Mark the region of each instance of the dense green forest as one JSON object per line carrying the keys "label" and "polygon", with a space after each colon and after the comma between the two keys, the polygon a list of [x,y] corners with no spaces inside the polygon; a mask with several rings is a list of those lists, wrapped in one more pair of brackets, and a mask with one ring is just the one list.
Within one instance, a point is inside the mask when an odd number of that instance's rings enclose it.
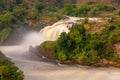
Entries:
{"label": "dense green forest", "polygon": [[99,14],[100,13],[102,12],[100,11],[107,11],[105,12],[110,11],[116,10],[115,9],[115,8],[111,6],[100,4],[95,4],[87,5],[89,4],[78,7],[74,4],[66,4],[65,3],[64,8],[63,10],[64,14],[72,16],[78,16],[83,17],[81,16],[86,17],[88,17],[86,16],[91,17],[98,16]]}
{"label": "dense green forest", "polygon": [[[67,0],[69,1],[63,0],[54,0],[48,3],[46,2],[48,1],[34,0],[1,0],[0,3],[0,43],[3,43],[10,35],[14,35],[19,34],[16,32],[19,32],[19,28],[21,28],[22,27],[18,25],[21,25],[28,28],[29,29],[35,29],[37,30],[43,28],[45,26],[52,24],[57,21],[61,19],[66,18],[64,15],[74,16],[83,17],[115,17],[114,13],[115,14],[120,15],[120,14],[119,10],[115,7],[111,5],[104,5],[97,3],[98,4],[93,3],[89,4],[88,3],[84,5],[80,6],[76,5],[75,1]],[[75,4],[70,4],[73,3]]]}
{"label": "dense green forest", "polygon": [[[109,65],[120,66],[120,60],[119,51],[116,46],[118,44],[119,46],[120,40],[120,36],[119,38],[120,32],[120,14],[119,9],[111,5],[99,4],[93,3],[87,4],[80,6],[75,5],[77,4],[72,4],[68,3],[64,5],[60,10],[61,11],[63,15],[75,16],[80,17],[86,17],[84,21],[80,24],[73,25],[73,26],[74,27],[70,28],[70,32],[68,34],[64,33],[62,33],[58,40],[54,41],[49,41],[45,42],[38,47],[39,53],[49,58],[56,59],[61,63],[76,63],[83,64],[100,66]],[[88,17],[100,17],[104,19],[105,17],[109,18],[111,18],[106,21],[101,23],[89,22],[87,18]],[[95,31],[92,30],[95,29]]]}
{"label": "dense green forest", "polygon": [[[119,55],[115,45],[120,43],[120,36],[119,38],[120,32],[120,12],[118,7],[111,5],[102,4],[98,3],[88,3],[80,6],[70,0],[51,0],[50,2],[46,2],[46,0],[1,0],[0,3],[0,44],[3,44],[10,36],[18,37],[19,30],[22,24],[22,28],[26,27],[29,31],[31,29],[38,30],[59,20],[62,19],[66,18],[65,15],[81,17],[86,17],[86,18],[82,24],[77,24],[70,28],[70,32],[68,34],[64,33],[62,33],[58,40],[54,41],[47,41],[40,45],[38,49],[41,54],[49,58],[56,59],[61,63],[75,63],[91,65],[100,65],[104,63],[111,65],[120,66],[120,55]],[[5,56],[0,54],[0,80],[23,80],[23,73],[11,62],[7,59],[6,58],[2,58],[1,56]],[[87,21],[87,17],[99,17],[103,18],[107,17],[111,19],[106,22],[102,23],[90,23]],[[93,32],[91,31],[93,27],[90,25],[94,25],[95,27],[104,26],[105,26],[105,28],[97,32]],[[86,29],[86,26],[91,27],[88,29]]]}
{"label": "dense green forest", "polygon": [[23,76],[23,72],[18,69],[13,63],[0,52],[0,80],[23,80],[24,74]]}
{"label": "dense green forest", "polygon": [[[81,64],[94,65],[111,65],[120,66],[118,65],[120,62],[120,57],[116,50],[115,44],[119,44],[120,42],[120,36],[119,38],[120,32],[120,24],[111,24],[106,28],[100,31],[93,34],[87,32],[83,25],[77,24],[70,28],[70,31],[67,35],[65,32],[61,34],[57,41],[52,41],[54,42],[49,41],[45,42],[41,45],[39,47],[39,52],[43,54],[45,56],[49,58],[54,58],[60,61],[60,63],[72,63],[72,62]],[[107,64],[104,64],[105,63]]]}
{"label": "dense green forest", "polygon": [[[47,8],[45,4],[39,1],[35,1],[31,2],[30,0],[30,2],[26,0],[1,0],[0,3],[0,43],[2,43],[11,35],[17,34],[18,31],[19,33],[19,28],[22,28],[18,25],[23,25],[25,27],[27,26],[28,29],[40,29],[44,26],[48,25],[55,22],[60,19],[63,18],[63,17],[59,11],[58,7],[56,6],[52,6],[48,7]],[[44,14],[45,13],[47,14]]]}

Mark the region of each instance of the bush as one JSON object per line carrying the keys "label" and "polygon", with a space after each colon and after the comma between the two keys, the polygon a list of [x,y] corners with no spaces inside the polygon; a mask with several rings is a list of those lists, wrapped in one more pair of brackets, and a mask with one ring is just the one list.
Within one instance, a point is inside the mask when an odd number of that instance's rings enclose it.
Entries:
{"label": "bush", "polygon": [[2,11],[6,8],[5,4],[6,6],[5,0],[1,0],[0,3],[0,13],[4,12]]}
{"label": "bush", "polygon": [[111,11],[115,10],[115,8],[111,6],[103,5],[101,4],[100,4],[96,5],[96,6],[99,12],[100,11]]}
{"label": "bush", "polygon": [[2,59],[1,61],[0,59],[0,72],[1,78],[0,76],[1,79],[0,80],[23,80],[23,76],[24,76],[22,72],[23,71],[20,71],[17,67],[12,64],[14,63],[12,63],[6,59]]}
{"label": "bush", "polygon": [[37,8],[40,13],[44,7],[44,4],[40,2],[39,1],[36,5],[36,10]]}
{"label": "bush", "polygon": [[[0,52],[0,80],[23,80],[24,74],[23,76],[23,72],[21,71],[11,62]],[[1,57],[2,57],[2,58],[1,59]]]}
{"label": "bush", "polygon": [[52,57],[53,59],[53,49],[54,51],[55,42],[47,41],[43,43],[38,47],[38,50],[40,54],[41,55],[51,59]]}
{"label": "bush", "polygon": [[61,52],[58,53],[56,58],[58,59],[56,60],[62,61],[66,61],[67,59],[67,58],[66,54],[65,54]]}
{"label": "bush", "polygon": [[11,30],[9,27],[4,28],[1,32],[0,30],[0,43],[1,43],[5,40],[7,39],[10,34]]}
{"label": "bush", "polygon": [[13,13],[13,14],[17,19],[22,21],[28,13],[27,9],[24,7],[20,6],[16,6],[15,8],[14,6]]}
{"label": "bush", "polygon": [[74,9],[76,8],[76,5],[75,4],[71,4],[67,3],[69,4],[65,4],[63,9],[63,13],[67,15],[70,15],[73,11],[74,13]]}
{"label": "bush", "polygon": [[76,16],[86,16],[90,10],[91,9],[89,5],[84,5],[86,6],[82,6],[78,8],[76,8],[75,12]]}
{"label": "bush", "polygon": [[100,14],[100,11],[111,11],[115,10],[115,8],[111,6],[99,4],[98,4],[84,5],[79,7],[75,7],[77,6],[73,4],[65,4],[63,9],[63,13],[67,15],[74,16],[96,16],[97,13],[98,15],[98,11]]}
{"label": "bush", "polygon": [[16,0],[17,5],[18,4],[21,4],[22,2],[22,0]]}
{"label": "bush", "polygon": [[39,18],[39,14],[38,11],[33,11],[35,12],[28,12],[28,15],[26,15],[26,19],[27,19],[30,20],[28,19],[33,20],[37,20]]}
{"label": "bush", "polygon": [[0,22],[1,22],[7,25],[7,24],[11,24],[13,21],[14,23],[15,17],[9,12],[4,13],[6,14],[0,15]]}
{"label": "bush", "polygon": [[47,9],[51,12],[56,12],[57,10],[55,6],[52,6]]}
{"label": "bush", "polygon": [[[120,32],[116,32],[116,28],[113,26],[107,28],[100,33],[90,34],[86,34],[86,32],[85,28],[81,25],[73,25],[75,26],[71,28],[69,33],[68,34],[64,33],[62,33],[60,37],[56,42],[54,49],[54,54],[57,59],[61,61],[71,60],[74,61],[81,63],[81,62],[88,63],[96,63],[103,59],[109,60],[113,61],[116,55],[115,52],[116,52],[114,46],[113,47],[114,42],[112,42],[109,40],[108,39],[110,34],[111,36],[114,30],[116,34],[113,34],[118,36],[118,33]],[[105,32],[106,30],[107,32],[107,33]],[[117,30],[119,31],[118,28]]]}

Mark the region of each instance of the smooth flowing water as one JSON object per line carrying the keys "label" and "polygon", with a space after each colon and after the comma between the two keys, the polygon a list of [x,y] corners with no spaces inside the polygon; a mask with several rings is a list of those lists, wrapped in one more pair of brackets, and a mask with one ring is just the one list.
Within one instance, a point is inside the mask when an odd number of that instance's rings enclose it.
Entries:
{"label": "smooth flowing water", "polygon": [[21,43],[20,45],[0,46],[0,50],[8,57],[11,58],[11,59],[15,64],[17,66],[24,72],[25,78],[24,80],[120,80],[120,69],[111,67],[102,68],[86,67],[88,66],[74,65],[75,66],[69,65],[59,65],[48,62],[43,62],[41,58],[36,55],[36,54],[29,51],[29,46],[33,46],[34,47],[41,44],[43,41],[50,40],[56,40],[59,36],[61,32],[69,32],[69,29],[67,28],[70,23],[76,22],[77,19],[72,18],[67,20],[62,20],[56,23],[51,26],[46,27],[39,32],[30,32],[27,34],[25,34],[25,36],[22,41],[21,39]]}

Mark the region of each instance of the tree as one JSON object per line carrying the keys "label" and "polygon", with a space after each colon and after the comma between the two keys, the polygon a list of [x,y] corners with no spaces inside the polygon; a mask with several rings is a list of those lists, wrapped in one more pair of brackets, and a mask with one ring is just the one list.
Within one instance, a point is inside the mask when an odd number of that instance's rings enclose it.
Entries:
{"label": "tree", "polygon": [[65,4],[63,10],[64,14],[70,15],[74,10],[76,7],[76,5],[75,4],[71,4],[67,3],[69,4]]}
{"label": "tree", "polygon": [[16,0],[17,5],[18,4],[21,4],[22,2],[22,0]]}
{"label": "tree", "polygon": [[13,25],[10,24],[13,24],[15,20],[15,17],[9,12],[4,13],[6,14],[0,15],[0,29],[2,29],[9,26],[9,27]]}
{"label": "tree", "polygon": [[2,30],[0,33],[0,43],[4,41],[6,39],[7,39],[10,34],[11,30],[9,27],[7,27],[3,29]]}
{"label": "tree", "polygon": [[56,12],[56,10],[57,10],[55,6],[51,6],[48,10],[52,12]]}
{"label": "tree", "polygon": [[16,67],[12,62],[7,59],[7,57],[0,52],[0,80],[23,80],[23,76],[24,78],[23,72]]}
{"label": "tree", "polygon": [[2,13],[6,6],[4,5],[6,5],[5,0],[1,0],[0,3],[0,13]]}
{"label": "tree", "polygon": [[40,2],[39,1],[36,5],[36,10],[37,8],[40,13],[44,7],[44,4]]}
{"label": "tree", "polygon": [[15,8],[14,6],[13,13],[13,14],[17,19],[22,20],[24,19],[28,12],[26,8],[22,6],[16,6]]}

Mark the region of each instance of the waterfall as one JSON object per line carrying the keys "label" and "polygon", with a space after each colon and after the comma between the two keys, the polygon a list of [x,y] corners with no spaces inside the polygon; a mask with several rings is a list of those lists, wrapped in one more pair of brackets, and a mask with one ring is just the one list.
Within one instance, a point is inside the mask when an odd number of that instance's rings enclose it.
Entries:
{"label": "waterfall", "polygon": [[[44,28],[41,30],[40,31],[40,32],[42,35],[50,40],[55,40],[59,37],[62,32],[64,32],[68,33],[69,32],[69,28],[72,27],[73,24],[80,24],[81,23],[80,20],[84,20],[85,18],[71,17],[67,16],[68,18],[69,19],[64,19],[57,22],[50,26],[48,26]],[[96,22],[102,22],[101,18],[88,18],[89,21]]]}
{"label": "waterfall", "polygon": [[[59,66],[48,62],[43,62],[40,57],[39,57],[34,53],[33,53],[28,50],[30,45],[34,47],[41,44],[43,42],[47,40],[56,40],[62,32],[64,32],[68,33],[69,31],[69,26],[70,28],[73,24],[80,23],[82,23],[77,20],[82,20],[85,18],[69,17],[69,19],[65,19],[61,20],[50,26],[48,26],[44,28],[38,32],[34,31],[30,32],[29,33],[24,35],[23,40],[21,38],[21,44],[19,45],[1,46],[0,45],[0,49],[7,57],[11,58],[11,59],[15,64],[17,66],[24,72],[25,78],[24,80],[120,80],[120,69],[111,67],[103,68],[93,68],[85,66],[83,66],[79,65],[75,66],[70,65],[72,66],[63,65]],[[89,18],[89,20],[93,21],[100,22],[100,19],[98,18]],[[95,74],[92,74],[93,73]]]}

